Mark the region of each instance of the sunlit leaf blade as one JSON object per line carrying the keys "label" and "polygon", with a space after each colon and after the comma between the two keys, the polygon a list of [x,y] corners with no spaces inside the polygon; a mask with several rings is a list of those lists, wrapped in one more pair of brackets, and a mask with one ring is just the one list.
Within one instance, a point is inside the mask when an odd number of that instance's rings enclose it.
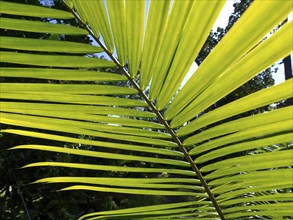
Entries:
{"label": "sunlit leaf blade", "polygon": [[65,177],[54,177],[44,178],[36,181],[33,183],[71,183],[88,184],[104,186],[113,186],[124,187],[152,189],[156,188],[159,189],[184,189],[198,191],[200,192],[203,191],[203,188],[198,186],[192,185],[198,182],[192,179],[174,178],[142,178],[144,179],[136,178],[116,178],[94,177]]}
{"label": "sunlit leaf blade", "polygon": [[205,176],[208,179],[215,179],[215,178],[244,171],[248,172],[249,171],[259,170],[269,168],[275,168],[279,167],[292,166],[293,161],[292,156],[292,150],[286,150],[282,151],[279,151],[254,155],[247,155],[245,156],[232,158],[217,162],[207,165],[201,168],[201,172],[207,172],[217,170]]}
{"label": "sunlit leaf blade", "polygon": [[[169,120],[173,118],[191,101],[195,98],[213,82],[232,65],[237,62],[261,41],[263,37],[277,25],[284,20],[291,10],[289,1],[278,1],[270,2],[270,4],[264,4],[260,1],[255,1],[247,10],[235,25],[231,29],[226,36],[222,39],[214,50],[200,66],[196,72],[182,89],[166,111],[165,118]],[[271,16],[273,12],[274,16]]]}
{"label": "sunlit leaf blade", "polygon": [[[231,219],[250,216],[257,216],[255,215],[261,216],[259,215],[266,216],[273,216],[274,219],[278,219],[283,217],[284,216],[292,216],[292,211],[290,211],[290,209],[283,210],[283,209],[278,210],[278,207],[277,209],[267,210],[256,211],[258,212],[254,211],[256,210],[247,212],[242,212],[234,214],[227,214],[227,217],[231,218]],[[292,207],[293,206],[289,207],[292,208]],[[289,204],[288,207],[290,206]],[[269,209],[269,206],[268,207]]]}
{"label": "sunlit leaf blade", "polygon": [[274,193],[274,194],[259,196],[250,197],[234,199],[229,200],[225,201],[220,201],[219,203],[224,206],[234,205],[237,204],[245,202],[267,202],[284,201],[292,201],[292,193]]}
{"label": "sunlit leaf blade", "polygon": [[19,50],[34,51],[50,52],[67,53],[83,53],[85,54],[102,52],[103,50],[99,47],[97,47],[81,43],[69,42],[70,41],[48,40],[34,39],[28,38],[8,37],[0,36],[0,47],[2,48]]}
{"label": "sunlit leaf blade", "polygon": [[[244,156],[227,159],[219,162],[213,163],[203,167],[204,172],[208,170],[216,170],[205,177],[208,179],[214,179],[208,183],[212,186],[216,186],[212,191],[217,195],[217,199],[221,205],[229,206],[223,209],[225,216],[234,217],[262,215],[263,211],[261,210],[267,210],[273,214],[271,215],[277,218],[285,215],[286,211],[289,214],[289,210],[285,202],[288,201],[292,201],[292,193],[279,193],[275,190],[289,190],[292,184],[292,170],[287,166],[292,166],[293,162],[292,156],[292,150],[283,150],[283,151]],[[277,208],[269,205],[268,201],[272,201],[276,203],[282,212],[278,213]],[[240,205],[232,207],[229,207],[231,205],[245,202],[249,205]],[[264,191],[271,195],[262,195]],[[243,215],[242,211],[246,211],[246,215]],[[263,203],[262,207],[260,207],[259,203]],[[271,169],[273,168],[280,168],[278,169]],[[249,206],[250,204],[254,206]]]}
{"label": "sunlit leaf blade", "polygon": [[58,80],[81,81],[103,81],[101,82],[110,81],[125,81],[127,78],[124,76],[118,74],[114,74],[106,72],[96,71],[71,70],[67,69],[60,69],[38,68],[0,68],[0,76],[3,77],[11,77],[32,78],[45,79]]}
{"label": "sunlit leaf blade", "polygon": [[1,17],[0,20],[0,28],[3,29],[22,31],[28,32],[43,33],[59,34],[74,35],[86,35],[88,34],[86,30],[72,26],[70,26],[59,24],[48,23],[37,21],[24,20],[8,18]]}
{"label": "sunlit leaf blade", "polygon": [[[106,13],[103,2],[102,0],[92,1],[86,1],[74,0],[72,1],[76,7],[75,8],[80,15],[80,16],[84,18],[89,25],[93,30],[95,34],[99,31],[103,38],[106,44],[108,50],[112,53],[113,51],[113,45],[112,34]],[[97,10],[100,13],[96,13]],[[97,26],[97,28],[95,27],[93,26]]]}
{"label": "sunlit leaf blade", "polygon": [[[179,42],[177,49],[167,76],[165,80],[157,100],[157,104],[156,105],[158,109],[163,109],[170,101],[172,97],[175,93],[182,81],[198,54],[201,48],[205,42],[208,36],[213,24],[225,3],[225,1],[214,1],[210,2],[206,1],[197,1],[190,10],[190,14],[185,24],[185,26],[181,34],[182,35]],[[206,12],[205,16],[201,15],[202,10]],[[195,39],[194,33],[197,33]]]}
{"label": "sunlit leaf blade", "polygon": [[107,60],[105,60],[94,58],[76,56],[54,55],[43,55],[24,53],[4,52],[0,52],[1,60],[1,62],[29,65],[40,66],[51,66],[58,67],[81,68],[110,68],[115,66],[115,64],[114,63]]}
{"label": "sunlit leaf blade", "polygon": [[12,2],[5,1],[1,1],[0,13],[2,14],[17,15],[24,16],[39,17],[43,18],[44,17],[52,18],[67,19],[71,19],[75,17],[70,13],[62,10],[48,8],[37,6],[25,4],[21,4]]}
{"label": "sunlit leaf blade", "polygon": [[[267,137],[255,140],[251,140],[240,143],[233,144],[226,147],[219,148],[214,150],[196,158],[195,161],[197,163],[202,163],[208,161],[234,153],[241,152],[249,150],[258,149],[258,148],[272,145],[277,144],[293,141],[293,137],[291,132],[288,133],[272,136]],[[196,154],[196,151],[194,151],[194,154]],[[192,154],[191,151],[190,154]]]}
{"label": "sunlit leaf blade", "polygon": [[225,200],[231,198],[235,198],[235,197],[250,193],[255,193],[273,190],[278,189],[290,189],[292,186],[292,180],[289,178],[284,178],[284,179],[277,181],[265,181],[259,184],[255,183],[250,183],[252,184],[248,186],[250,187],[245,187],[242,189],[231,191],[224,193],[222,193],[216,198],[220,200],[222,199]]}
{"label": "sunlit leaf blade", "polygon": [[170,0],[164,1],[149,1],[149,8],[148,15],[147,24],[144,42],[144,46],[142,56],[141,63],[141,67],[140,74],[141,72],[140,81],[140,85],[142,89],[146,89],[146,88],[150,81],[152,76],[152,69],[158,57],[159,53],[158,48],[160,48],[163,40],[163,36],[167,22],[168,15],[170,8]]}
{"label": "sunlit leaf blade", "polygon": [[291,120],[287,120],[266,124],[266,126],[260,125],[262,126],[258,126],[245,130],[241,131],[218,138],[202,144],[198,146],[197,146],[190,151],[190,154],[197,154],[211,150],[219,147],[225,145],[237,142],[244,141],[247,139],[250,139],[258,137],[263,137],[267,135],[271,135],[280,132],[292,131],[292,127],[293,121],[291,118]]}
{"label": "sunlit leaf blade", "polygon": [[129,66],[128,66],[130,73],[130,74],[133,78],[138,73],[140,62],[143,44],[144,25],[144,21],[145,1],[143,0],[139,0],[141,1],[125,1],[126,13],[126,22],[127,40],[126,38],[127,46],[127,54]]}
{"label": "sunlit leaf blade", "polygon": [[6,112],[22,114],[34,115],[39,116],[43,116],[55,118],[67,119],[85,121],[98,122],[106,124],[111,124],[119,126],[120,125],[131,127],[146,128],[160,129],[164,129],[163,125],[156,123],[142,120],[132,119],[134,118],[119,117],[107,115],[100,115],[93,113],[90,112],[86,113],[79,113],[77,112],[73,115],[69,115],[68,112],[59,111],[55,111],[35,109],[36,110],[30,109],[18,109],[6,108],[1,106],[1,111]]}
{"label": "sunlit leaf blade", "polygon": [[203,202],[205,201],[201,202],[184,202],[167,204],[159,205],[146,206],[133,208],[123,209],[119,210],[107,211],[93,213],[85,215],[81,218],[79,219],[83,219],[89,217],[98,216],[102,216],[104,215],[105,217],[111,215],[127,214],[136,213],[140,213],[145,211],[146,210],[150,211],[148,212],[154,211],[165,210],[177,208],[186,207],[193,205],[203,204],[204,205],[209,205],[209,202]]}
{"label": "sunlit leaf blade", "polygon": [[[276,62],[281,59],[289,55],[293,47],[293,43],[291,34],[293,31],[293,21],[287,23],[282,27],[271,37],[260,44],[234,65],[233,65],[225,72],[209,87],[202,93],[181,112],[173,120],[173,124],[179,125],[191,119],[202,111],[210,106],[217,101],[222,98],[229,93],[252,78],[258,73]],[[269,53],[273,49],[275,53]]]}
{"label": "sunlit leaf blade", "polygon": [[162,40],[160,48],[156,49],[160,51],[157,59],[153,65],[151,72],[153,72],[153,76],[151,85],[150,90],[150,99],[152,100],[156,99],[162,86],[169,67],[171,63],[179,41],[181,36],[181,33],[184,27],[187,18],[190,12],[190,8],[196,3],[192,1],[185,1],[181,2],[177,1],[174,1],[172,7],[167,25],[163,36],[162,36],[164,40]]}
{"label": "sunlit leaf blade", "polygon": [[[69,177],[66,176],[62,177],[54,177],[44,178],[36,181],[33,183],[38,183],[42,182],[46,183],[51,182],[69,182],[84,183],[88,183],[101,185],[105,184],[106,185],[116,184],[115,185],[119,182],[126,184],[132,184],[136,183],[143,184],[150,184],[167,183],[171,184],[176,183],[174,184],[183,183],[194,184],[198,184],[198,180],[197,179],[185,178],[120,178],[110,177],[112,178],[106,177]],[[198,187],[200,188],[195,188],[201,190],[204,188],[202,188]],[[150,186],[150,188],[154,188],[152,187]]]}
{"label": "sunlit leaf blade", "polygon": [[251,116],[242,118],[225,123],[219,125],[206,130],[202,132],[192,136],[188,138],[184,141],[184,145],[187,146],[194,144],[199,143],[205,140],[219,136],[232,133],[238,131],[251,128],[257,126],[263,126],[267,124],[290,119],[293,108],[292,106],[288,106],[283,108],[274,110]]}
{"label": "sunlit leaf blade", "polygon": [[[54,127],[54,124],[48,128],[44,126],[40,125],[37,127],[38,123],[37,125],[33,124],[29,127],[44,129],[45,130],[50,130],[62,132],[67,132],[72,134],[81,135],[88,135],[94,138],[104,138],[113,139],[113,144],[112,142],[108,142],[88,140],[57,135],[53,135],[39,132],[22,131],[19,135],[23,135],[36,138],[41,138],[56,141],[60,141],[64,142],[81,144],[111,148],[115,148],[124,150],[128,150],[144,152],[160,154],[165,155],[182,157],[183,155],[181,152],[164,149],[151,148],[147,146],[143,146],[140,144],[151,145],[155,147],[177,148],[176,144],[172,142],[159,139],[145,137],[141,137],[133,135],[117,134],[95,131],[79,128],[68,129],[64,126],[59,128]],[[133,145],[127,144],[128,145],[114,143],[115,140],[124,141],[128,142],[130,139],[133,143],[134,141]],[[139,144],[135,146],[134,143]],[[4,120],[5,123],[5,117]]]}
{"label": "sunlit leaf blade", "polygon": [[205,194],[200,194],[192,192],[175,191],[159,190],[140,189],[126,188],[128,189],[109,187],[110,188],[105,187],[101,187],[82,185],[75,185],[73,186],[72,186],[61,189],[61,191],[68,190],[88,190],[93,191],[119,193],[133,194],[150,195],[155,195],[174,196],[189,196],[187,195],[196,196],[202,196]]}
{"label": "sunlit leaf blade", "polygon": [[[88,11],[87,4],[82,4],[82,1],[78,0],[64,0],[64,2],[70,10],[74,13],[78,12],[78,17],[84,24],[93,23],[94,23],[94,17],[89,13],[86,12]],[[91,28],[91,29],[95,35],[95,36],[99,37],[100,33],[98,25],[93,25]],[[77,10],[79,11],[76,11]]]}
{"label": "sunlit leaf blade", "polygon": [[[17,108],[15,102],[1,102],[1,108],[7,112],[19,110],[41,110],[50,111],[52,108],[55,111],[67,112],[69,115],[73,108],[76,113],[93,113],[97,115],[107,115],[124,116],[128,116],[144,118],[154,118],[155,116],[153,113],[145,111],[141,111],[133,109],[123,108],[112,107],[98,106],[94,106],[92,102],[91,105],[76,105],[68,104],[64,105],[56,104],[41,103],[17,102]],[[140,101],[136,100],[132,100],[141,104],[137,105],[134,103],[128,105],[132,106],[143,106]],[[113,103],[113,105],[120,105],[117,103],[115,104],[114,100],[119,98],[113,98],[109,99],[109,103]],[[84,98],[88,96],[80,96]],[[124,103],[127,101],[122,99]],[[100,102],[99,105],[103,105]],[[105,105],[109,105],[106,102]],[[75,98],[75,96],[72,97]]]}
{"label": "sunlit leaf blade", "polygon": [[117,53],[119,62],[124,66],[126,62],[126,56],[127,52],[126,51],[127,47],[126,42],[126,29],[122,27],[126,27],[126,16],[125,5],[123,1],[106,1],[109,17],[111,23],[111,27]]}
{"label": "sunlit leaf blade", "polygon": [[31,92],[31,93],[38,92],[45,92],[43,91],[50,93],[58,93],[58,92],[66,94],[95,94],[116,95],[131,94],[135,94],[138,92],[135,90],[130,88],[106,85],[83,84],[60,84],[38,83],[27,83],[23,84],[19,83],[2,83],[0,84],[1,90],[1,92]]}
{"label": "sunlit leaf blade", "polygon": [[9,149],[11,150],[18,149],[26,149],[37,150],[53,152],[63,153],[82,156],[101,158],[119,160],[140,161],[152,163],[171,165],[181,167],[190,167],[189,163],[182,161],[171,159],[156,158],[150,157],[140,156],[134,155],[130,155],[113,153],[109,153],[94,151],[77,149],[73,149],[61,147],[52,146],[40,145],[20,145]]}
{"label": "sunlit leaf blade", "polygon": [[[260,187],[266,188],[266,184],[270,184],[276,182],[273,180],[277,179],[281,179],[276,183],[278,184],[282,184],[290,179],[292,175],[292,170],[290,169],[280,169],[276,170],[269,170],[254,172],[252,172],[240,175],[218,179],[211,181],[213,184],[218,186],[212,191],[218,195],[229,192],[233,190],[238,190],[251,188],[256,187]],[[228,186],[223,184],[229,184],[229,188]],[[246,186],[251,186],[249,187]]]}
{"label": "sunlit leaf blade", "polygon": [[[32,100],[36,101],[58,103],[82,104],[90,105],[117,106],[126,106],[130,107],[135,106],[139,106],[141,107],[146,106],[146,103],[138,100],[129,99],[112,97],[103,96],[89,95],[83,95],[63,94],[60,97],[60,93],[50,93],[48,92],[41,95],[35,92],[34,93],[24,92],[11,92],[7,93],[3,92],[1,94],[1,98],[6,99],[32,101]],[[121,110],[125,112],[123,109]],[[153,114],[152,117],[154,117]]]}
{"label": "sunlit leaf blade", "polygon": [[211,185],[216,186],[220,186],[214,189],[219,192],[221,190],[224,192],[231,191],[228,187],[225,191],[225,187],[221,187],[225,184],[231,184],[231,186],[235,185],[236,187],[235,186],[236,189],[240,187],[245,187],[248,185],[243,185],[248,182],[253,183],[262,183],[267,181],[271,181],[275,178],[282,178],[280,177],[286,178],[290,177],[291,173],[291,169],[281,169],[277,170],[269,170],[249,172],[241,175],[239,175],[228,177],[217,179],[210,182]]}
{"label": "sunlit leaf blade", "polygon": [[[144,173],[158,173],[160,174],[165,172],[171,174],[183,175],[188,176],[195,176],[195,173],[191,171],[187,170],[178,169],[162,168],[148,168],[140,167],[118,166],[102,165],[86,164],[75,163],[55,162],[36,162],[38,163],[34,163],[26,165],[22,168],[37,167],[46,167],[44,166],[62,167],[79,169],[98,170],[106,171],[119,172],[123,172]],[[5,130],[4,132],[14,133],[17,134],[18,130]],[[199,181],[197,181],[197,184],[199,184]]]}
{"label": "sunlit leaf blade", "polygon": [[[83,216],[78,220],[85,219],[117,219],[132,218],[130,217],[134,215],[135,219],[147,219],[142,216],[145,216],[156,216],[157,219],[164,219],[164,215],[167,215],[166,217],[168,219],[168,214],[181,212],[183,210],[181,209],[186,209],[188,207],[192,207],[194,211],[195,210],[197,209],[203,211],[213,210],[211,206],[209,208],[210,202],[206,201],[197,201],[195,202],[186,202],[174,203],[159,205],[146,206],[131,208],[117,210],[109,211],[104,211],[88,214]],[[184,213],[186,214],[182,216],[187,216],[191,214],[189,213]],[[161,218],[157,215],[157,214],[161,214]],[[196,213],[192,213],[192,215],[196,215]],[[141,217],[139,214],[143,214],[142,215]],[[179,217],[181,217],[181,216],[180,214]],[[92,217],[94,218],[89,218]],[[154,217],[149,217],[152,218]]]}
{"label": "sunlit leaf blade", "polygon": [[[108,50],[109,50],[112,54],[114,49],[112,33],[110,26],[109,21],[106,10],[104,6],[104,2],[103,0],[100,0],[96,1],[89,1],[88,4],[94,4],[91,6],[94,12],[93,15],[94,13],[97,17],[96,23],[99,22],[101,23],[99,25],[101,34],[104,40]],[[100,13],[95,13],[96,10],[100,11],[98,12]],[[95,7],[94,3],[98,5]]]}
{"label": "sunlit leaf blade", "polygon": [[[185,126],[181,127],[177,133],[178,136],[181,136],[191,132],[197,130],[202,127],[233,116],[250,110],[276,102],[287,99],[292,97],[292,86],[293,80],[291,79],[278,85],[267,88],[239,99],[214,110],[202,116],[191,122]],[[258,100],[257,102],[254,100]]]}
{"label": "sunlit leaf blade", "polygon": [[48,118],[44,121],[43,117],[27,115],[15,114],[5,113],[1,113],[1,123],[9,124],[14,125],[32,128],[39,128],[47,130],[58,131],[62,132],[63,131],[74,133],[81,132],[85,134],[91,133],[93,135],[95,131],[107,132],[115,134],[126,134],[136,136],[156,138],[162,138],[169,139],[170,135],[167,133],[163,133],[147,130],[136,128],[117,126],[109,124],[101,124],[90,122],[77,121],[73,121],[62,119],[52,118]]}
{"label": "sunlit leaf blade", "polygon": [[[226,213],[237,212],[242,211],[263,210],[271,210],[271,212],[279,210],[287,210],[293,207],[291,203],[278,203],[276,204],[265,204],[257,205],[247,206],[231,208],[226,210]],[[292,214],[293,212],[293,211],[289,212],[288,211],[288,215]],[[230,216],[236,216],[236,214],[234,214]],[[242,215],[243,213],[239,214]]]}
{"label": "sunlit leaf blade", "polygon": [[184,218],[195,217],[196,215],[195,211],[197,211],[202,212],[200,213],[206,212],[210,214],[209,212],[214,211],[212,207],[192,207],[188,208],[179,208],[167,209],[160,211],[146,211],[138,213],[125,214],[115,215],[110,215],[90,218],[86,218],[90,220],[97,219],[134,219],[145,220],[149,220],[154,218],[162,220],[163,219],[180,219]]}

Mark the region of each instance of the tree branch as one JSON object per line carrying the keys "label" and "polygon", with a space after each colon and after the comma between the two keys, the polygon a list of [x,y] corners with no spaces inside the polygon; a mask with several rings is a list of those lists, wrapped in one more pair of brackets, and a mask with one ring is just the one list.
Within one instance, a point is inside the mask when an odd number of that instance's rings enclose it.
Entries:
{"label": "tree branch", "polygon": [[31,220],[31,218],[28,210],[24,199],[23,194],[20,188],[20,185],[14,172],[14,167],[13,169],[12,165],[10,165],[13,178],[14,178],[17,188],[17,192],[19,195],[23,204],[25,211],[27,215],[28,220]]}

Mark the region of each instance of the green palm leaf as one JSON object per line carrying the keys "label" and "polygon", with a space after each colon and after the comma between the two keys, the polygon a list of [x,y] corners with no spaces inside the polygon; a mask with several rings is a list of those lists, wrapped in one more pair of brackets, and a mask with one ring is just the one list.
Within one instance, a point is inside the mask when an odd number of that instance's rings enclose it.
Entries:
{"label": "green palm leaf", "polygon": [[[108,193],[173,196],[188,196],[191,201],[89,213],[79,219],[232,219],[260,217],[278,219],[292,216],[292,150],[282,147],[283,143],[292,142],[292,106],[285,107],[237,119],[233,117],[257,108],[287,99],[292,97],[292,79],[249,95],[207,113],[208,108],[255,76],[261,71],[292,52],[292,21],[285,24],[268,39],[264,39],[265,35],[285,19],[290,12],[291,1],[255,1],[201,65],[182,89],[177,92],[189,68],[203,46],[213,24],[224,5],[224,1],[106,1],[91,1],[65,0],[67,11],[1,1],[0,27],[4,33],[11,30],[37,33],[41,36],[50,34],[67,35],[90,35],[100,46],[95,46],[73,42],[35,38],[26,38],[1,36],[1,62],[6,65],[1,70],[1,122],[5,127],[3,133],[29,137],[33,140],[39,139],[50,140],[53,144],[30,144],[24,143],[9,149],[43,151],[64,155],[89,158],[98,163],[83,163],[71,161],[41,161],[25,165],[24,168],[49,167],[58,167],[119,173],[120,177],[102,176],[56,176],[35,180],[34,184],[58,184],[60,191],[71,190],[87,190]],[[10,15],[32,16],[37,18],[76,19],[81,27],[70,26],[37,20],[9,18]],[[147,174],[148,178],[129,178],[122,176],[129,173],[136,175]],[[95,54],[104,51],[110,60],[97,58]],[[277,146],[272,151],[266,150],[266,146]],[[68,147],[69,143],[78,147]],[[127,161],[137,162],[137,166]]]}

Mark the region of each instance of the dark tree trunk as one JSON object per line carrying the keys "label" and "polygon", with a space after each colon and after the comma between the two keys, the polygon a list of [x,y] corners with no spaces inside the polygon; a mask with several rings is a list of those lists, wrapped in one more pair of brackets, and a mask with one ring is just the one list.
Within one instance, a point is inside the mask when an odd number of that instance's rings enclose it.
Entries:
{"label": "dark tree trunk", "polygon": [[292,72],[292,66],[291,59],[290,55],[288,56],[287,57],[283,59],[284,66],[285,76],[285,80],[287,80],[293,77]]}
{"label": "dark tree trunk", "polygon": [[[283,59],[284,67],[285,80],[288,80],[293,77],[292,72],[292,66],[291,59],[290,55],[288,56],[287,57]],[[293,105],[293,98],[290,98],[286,100],[285,105],[288,106]],[[293,94],[293,91],[292,92]]]}

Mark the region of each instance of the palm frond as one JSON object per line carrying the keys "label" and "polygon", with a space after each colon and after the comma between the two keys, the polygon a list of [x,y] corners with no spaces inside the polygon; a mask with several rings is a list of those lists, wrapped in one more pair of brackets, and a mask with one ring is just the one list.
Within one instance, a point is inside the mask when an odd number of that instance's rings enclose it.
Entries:
{"label": "palm frond", "polygon": [[[240,219],[259,216],[277,219],[293,215],[292,210],[292,150],[282,147],[272,151],[257,151],[267,146],[292,142],[292,106],[282,108],[236,119],[232,117],[292,97],[292,79],[249,95],[208,112],[208,108],[274,63],[290,54],[292,50],[292,21],[285,24],[269,38],[265,39],[266,34],[283,21],[292,9],[290,1],[255,1],[199,67],[183,88],[177,93],[184,77],[203,46],[206,39],[225,2],[221,1],[94,1],[64,0],[70,12],[53,9],[1,1],[0,27],[4,32],[12,30],[41,34],[39,38],[25,38],[5,36],[0,37],[2,51],[0,55],[5,67],[1,68],[1,123],[7,126],[1,132],[51,141],[55,144],[22,144],[9,149],[44,151],[90,158],[98,163],[42,161],[26,165],[23,168],[58,167],[122,173],[149,174],[148,178],[69,176],[46,177],[33,183],[62,183],[60,190],[79,190],[131,194],[193,197],[191,201],[85,214],[81,219]],[[89,34],[100,46],[94,46],[75,42],[41,39],[44,34],[85,36]],[[75,18],[79,23],[80,27],[37,20],[10,18],[4,15],[27,16],[42,18],[67,19]],[[111,61],[99,58],[95,54],[105,51]],[[79,147],[64,147],[68,143],[75,144]],[[114,165],[105,161],[121,161]],[[137,167],[128,161],[140,163]],[[117,68],[120,74],[114,73],[113,68]]]}

